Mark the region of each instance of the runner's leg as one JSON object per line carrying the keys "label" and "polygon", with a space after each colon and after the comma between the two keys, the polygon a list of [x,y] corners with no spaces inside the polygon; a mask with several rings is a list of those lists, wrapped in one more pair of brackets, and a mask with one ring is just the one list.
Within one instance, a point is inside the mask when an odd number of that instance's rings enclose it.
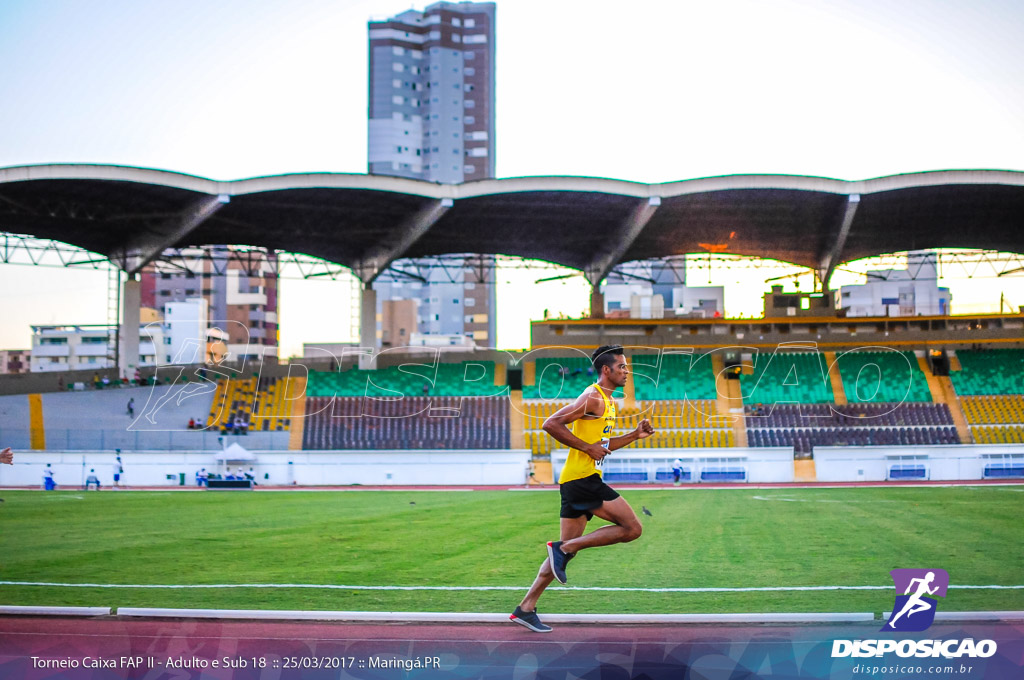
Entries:
{"label": "runner's leg", "polygon": [[[550,585],[554,578],[548,559],[545,558],[533,583],[520,605],[523,611],[533,611],[539,598],[546,588]],[[581,536],[585,530],[587,522],[587,516],[583,515],[577,518],[560,518],[560,540],[565,541]]]}
{"label": "runner's leg", "polygon": [[614,524],[602,527],[590,533],[564,542],[561,547],[562,552],[574,553],[587,548],[598,547],[636,540],[642,533],[642,526],[635,513],[625,499],[620,496],[612,501],[606,501],[598,508],[591,511],[595,515]]}

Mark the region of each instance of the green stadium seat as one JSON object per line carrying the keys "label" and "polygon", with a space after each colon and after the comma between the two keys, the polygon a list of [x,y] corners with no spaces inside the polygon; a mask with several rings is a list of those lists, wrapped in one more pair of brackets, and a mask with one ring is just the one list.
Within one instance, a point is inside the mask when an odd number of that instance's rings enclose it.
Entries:
{"label": "green stadium seat", "polygon": [[984,350],[957,350],[956,355],[962,367],[960,371],[951,371],[950,378],[958,395],[991,395],[1024,394],[1024,350],[1014,349],[986,349]]}
{"label": "green stadium seat", "polygon": [[632,358],[635,393],[638,400],[714,400],[718,397],[710,355],[674,353],[667,352],[659,356],[662,363],[658,366],[659,355],[636,354]]}
{"label": "green stadium seat", "polygon": [[[523,399],[565,400],[574,399],[596,381],[591,360],[587,357],[581,355],[572,357],[546,357],[537,359],[535,363],[535,385],[523,385]],[[623,393],[621,388],[614,393],[614,398],[623,398]]]}
{"label": "green stadium seat", "polygon": [[740,380],[744,402],[750,404],[801,403],[834,403],[831,385],[828,376],[828,367],[823,354],[816,352],[771,352],[753,355],[753,374],[740,374]]}
{"label": "green stadium seat", "polygon": [[851,351],[837,355],[837,362],[843,382],[845,395],[849,403],[883,403],[928,402],[932,401],[926,378],[921,370],[916,357],[912,352],[885,352]]}

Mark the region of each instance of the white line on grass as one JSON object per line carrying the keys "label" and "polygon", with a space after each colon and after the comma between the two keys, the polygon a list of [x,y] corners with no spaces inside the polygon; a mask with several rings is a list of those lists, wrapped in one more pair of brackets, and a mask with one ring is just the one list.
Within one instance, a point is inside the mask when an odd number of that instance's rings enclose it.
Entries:
{"label": "white line on grass", "polygon": [[[276,584],[272,583],[252,584],[118,584],[0,581],[0,585],[87,588],[187,589],[221,589],[236,588],[354,590],[385,591],[521,591],[525,586],[446,586],[348,585],[326,584]],[[735,587],[568,587],[563,590],[584,591],[642,592],[673,593],[744,592],[838,591],[845,590],[892,590],[892,585],[838,586],[824,586]],[[1024,589],[1024,585],[948,585],[949,589],[968,589],[991,590]]]}
{"label": "white line on grass", "polygon": [[904,503],[915,502],[916,499],[896,500],[846,499],[816,499],[812,498],[804,499],[793,498],[784,496],[768,496],[756,495],[751,498],[756,500],[769,501],[792,502],[829,503],[839,503],[843,504],[850,503],[868,503],[872,504],[881,503]]}

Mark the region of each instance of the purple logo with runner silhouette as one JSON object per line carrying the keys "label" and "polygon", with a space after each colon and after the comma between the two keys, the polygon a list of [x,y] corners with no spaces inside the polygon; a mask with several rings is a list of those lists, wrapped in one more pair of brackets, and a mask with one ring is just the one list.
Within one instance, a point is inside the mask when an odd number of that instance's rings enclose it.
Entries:
{"label": "purple logo with runner silhouette", "polygon": [[895,569],[890,572],[897,592],[892,613],[881,631],[920,632],[932,626],[937,608],[937,601],[934,597],[945,597],[949,582],[949,575],[944,569]]}

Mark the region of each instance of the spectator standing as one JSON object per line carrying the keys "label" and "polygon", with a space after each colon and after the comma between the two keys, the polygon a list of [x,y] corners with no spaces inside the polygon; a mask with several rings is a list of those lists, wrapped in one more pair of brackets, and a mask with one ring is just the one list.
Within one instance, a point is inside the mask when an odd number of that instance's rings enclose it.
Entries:
{"label": "spectator standing", "polygon": [[127,404],[127,415],[130,417],[134,417],[134,398],[130,398]]}
{"label": "spectator standing", "polygon": [[196,422],[194,418],[190,418],[190,420],[188,424],[188,429],[192,430],[196,428]]}
{"label": "spectator standing", "polygon": [[51,464],[47,463],[46,467],[43,472],[43,481],[44,489],[49,491],[51,490],[55,490],[56,486],[54,477],[54,473],[51,467]]}
{"label": "spectator standing", "polygon": [[683,469],[683,465],[680,459],[676,458],[672,465],[672,470],[674,482],[674,485],[678,486],[681,482],[681,478]]}
{"label": "spectator standing", "polygon": [[[114,475],[113,474],[115,488],[122,488],[121,482],[124,474],[124,470],[122,460],[120,455],[116,455],[116,461],[113,467]],[[116,452],[120,453],[119,448]]]}
{"label": "spectator standing", "polygon": [[94,375],[92,380],[93,382],[94,389],[100,389],[101,387],[101,383],[100,378],[98,374],[98,372],[94,372]]}

